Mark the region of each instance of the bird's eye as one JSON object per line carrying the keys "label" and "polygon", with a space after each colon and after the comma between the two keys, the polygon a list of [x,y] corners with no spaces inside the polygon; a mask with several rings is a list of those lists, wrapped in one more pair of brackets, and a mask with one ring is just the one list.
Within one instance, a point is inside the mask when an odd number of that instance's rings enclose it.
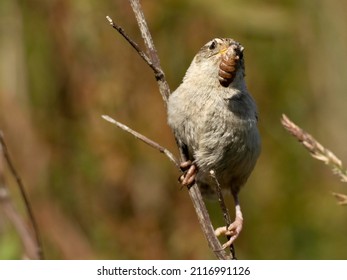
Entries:
{"label": "bird's eye", "polygon": [[215,49],[217,45],[217,42],[214,40],[213,40],[210,45],[209,48],[211,50]]}

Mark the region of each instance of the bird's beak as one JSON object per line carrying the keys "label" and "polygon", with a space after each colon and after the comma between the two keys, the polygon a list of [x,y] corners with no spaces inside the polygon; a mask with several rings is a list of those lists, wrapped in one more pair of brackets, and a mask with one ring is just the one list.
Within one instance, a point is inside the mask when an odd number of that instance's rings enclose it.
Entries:
{"label": "bird's beak", "polygon": [[227,53],[227,51],[230,46],[225,44],[224,44],[222,48],[221,48],[219,52],[220,54],[224,54],[226,51]]}
{"label": "bird's beak", "polygon": [[219,51],[219,54],[223,54],[222,55],[226,53],[230,48],[233,49],[234,53],[236,52],[238,53],[242,53],[244,49],[244,47],[240,45],[233,44],[229,45],[231,44],[223,44],[223,45]]}

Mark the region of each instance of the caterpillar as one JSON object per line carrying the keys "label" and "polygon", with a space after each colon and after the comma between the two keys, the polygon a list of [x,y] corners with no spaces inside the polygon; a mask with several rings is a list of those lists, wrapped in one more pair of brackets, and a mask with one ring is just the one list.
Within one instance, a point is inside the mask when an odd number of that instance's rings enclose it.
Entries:
{"label": "caterpillar", "polygon": [[233,44],[223,55],[222,53],[222,59],[219,66],[218,78],[220,83],[223,87],[228,87],[233,81],[236,75],[236,72],[238,68],[240,63],[239,62],[242,57],[242,54],[243,48],[241,45],[237,44]]}

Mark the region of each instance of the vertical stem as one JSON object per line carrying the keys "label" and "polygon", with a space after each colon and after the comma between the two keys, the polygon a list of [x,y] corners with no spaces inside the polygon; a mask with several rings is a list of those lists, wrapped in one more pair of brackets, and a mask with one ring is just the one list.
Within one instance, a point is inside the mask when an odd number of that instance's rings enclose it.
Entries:
{"label": "vertical stem", "polygon": [[147,52],[155,68],[161,69],[161,73],[156,74],[156,79],[158,83],[160,93],[164,101],[165,105],[167,105],[168,99],[171,92],[168,84],[165,78],[165,75],[160,66],[160,60],[158,54],[154,45],[153,40],[148,27],[140,4],[138,0],[129,0],[133,10],[142,35],[144,41],[146,46]]}
{"label": "vertical stem", "polygon": [[[223,214],[224,221],[227,229],[231,223],[232,223],[229,212],[224,199],[220,184],[217,178],[216,172],[213,170],[211,170],[210,173],[211,176],[214,180],[216,184],[216,192],[218,197],[218,201]],[[231,244],[230,247],[231,257],[232,259],[236,259],[236,253],[235,249],[234,244]],[[227,236],[228,241],[229,240],[231,236]]]}

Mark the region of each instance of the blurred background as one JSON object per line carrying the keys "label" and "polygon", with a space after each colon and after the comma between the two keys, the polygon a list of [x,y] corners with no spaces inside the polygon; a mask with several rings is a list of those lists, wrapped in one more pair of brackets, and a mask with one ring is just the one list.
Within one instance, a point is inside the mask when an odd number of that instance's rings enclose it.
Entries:
{"label": "blurred background", "polygon": [[[178,154],[174,140],[166,121],[166,113],[152,72],[136,53],[106,21],[106,14],[122,26],[133,39],[142,45],[142,40],[129,3],[125,0],[1,0],[0,6],[0,128],[4,134],[14,162],[26,186],[39,226],[47,259],[214,259],[201,231],[187,192],[177,184],[178,172],[164,156],[103,120],[100,115],[108,114]],[[327,167],[313,159],[280,125],[281,113],[286,114],[344,160],[347,154],[347,93],[347,32],[346,1],[332,0],[299,0],[295,1],[253,0],[248,1],[236,0],[174,0],[148,1],[142,3],[163,67],[172,90],[178,86],[195,53],[213,37],[231,37],[242,43],[245,48],[247,83],[259,107],[262,154],[253,173],[240,197],[245,219],[244,230],[235,243],[239,259],[347,259],[347,209],[339,206],[331,195],[332,191],[346,193],[347,189]],[[23,253],[21,241],[14,227],[0,209],[0,259],[20,259]],[[5,174],[13,202],[23,218],[28,219],[14,179],[7,170]],[[216,203],[207,202],[215,226],[222,225],[223,220]],[[229,197],[228,202],[231,211],[234,205]]]}

